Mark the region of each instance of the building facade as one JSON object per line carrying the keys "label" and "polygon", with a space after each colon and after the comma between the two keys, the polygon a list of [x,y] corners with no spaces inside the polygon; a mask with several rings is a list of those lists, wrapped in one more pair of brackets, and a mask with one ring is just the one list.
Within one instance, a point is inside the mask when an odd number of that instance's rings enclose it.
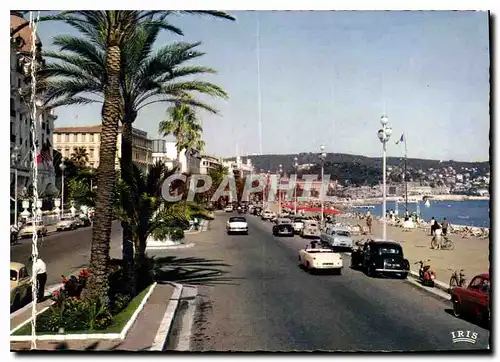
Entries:
{"label": "building facade", "polygon": [[[12,161],[11,169],[17,171],[17,190],[13,191],[19,195],[32,184],[31,170],[32,166],[32,149],[35,141],[38,145],[38,153],[45,146],[45,162],[38,164],[39,175],[37,184],[39,196],[48,197],[55,195],[58,191],[55,185],[55,173],[52,163],[52,139],[54,127],[54,122],[57,118],[52,110],[45,109],[40,100],[36,100],[36,115],[35,126],[36,132],[34,140],[31,128],[33,119],[32,115],[30,94],[31,88],[32,34],[31,26],[27,26],[12,37],[10,51],[10,146]],[[10,28],[15,28],[28,22],[20,15],[10,15]],[[41,52],[42,43],[37,36],[36,41],[37,52]],[[11,184],[15,184],[14,176],[16,172],[11,172]],[[40,58],[37,62],[38,66],[42,65],[44,60]]]}
{"label": "building facade", "polygon": [[155,139],[153,140],[152,141],[152,159],[153,163],[160,162],[161,162],[171,167],[172,165],[172,160],[168,157],[167,150],[166,140],[162,139]]}
{"label": "building facade", "polygon": [[[183,173],[200,174],[201,154],[195,150],[191,150],[186,152],[186,150],[181,150],[179,158],[179,164],[180,172]],[[165,142],[166,157],[168,160],[166,163],[168,168],[174,168],[177,164],[177,149],[175,141]]]}
{"label": "building facade", "polygon": [[[88,167],[97,168],[99,164],[99,156],[101,136],[101,125],[95,126],[69,127],[56,128],[54,131],[54,138],[53,140],[54,148],[61,152],[63,158],[70,158],[74,151],[78,148],[83,148],[87,151],[88,157]],[[135,164],[145,171],[153,162],[152,153],[152,140],[147,138],[147,132],[134,128],[132,129],[132,159]],[[115,162],[116,171],[120,169],[120,165],[119,160],[121,155],[122,129],[120,125],[117,140],[117,150]]]}
{"label": "building facade", "polygon": [[213,156],[206,155],[202,155],[201,157],[200,164],[200,173],[203,174],[209,174],[210,170],[213,169],[218,166],[222,165],[222,163],[221,159]]}

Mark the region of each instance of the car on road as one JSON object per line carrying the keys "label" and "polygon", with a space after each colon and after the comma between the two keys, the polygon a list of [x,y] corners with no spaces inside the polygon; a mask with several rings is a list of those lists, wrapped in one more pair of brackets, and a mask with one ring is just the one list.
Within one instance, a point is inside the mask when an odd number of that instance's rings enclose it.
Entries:
{"label": "car on road", "polygon": [[292,224],[288,223],[281,223],[273,226],[272,231],[274,236],[289,236],[293,237],[294,236],[294,232]]}
{"label": "car on road", "polygon": [[305,238],[308,237],[319,237],[320,235],[320,231],[319,224],[317,221],[313,220],[305,220],[304,222],[304,226],[301,231],[300,235]]}
{"label": "car on road", "polygon": [[233,206],[231,205],[229,205],[225,207],[224,210],[224,211],[228,213],[233,212]]}
{"label": "car on road", "polygon": [[41,220],[37,220],[36,222],[35,220],[35,225],[33,228],[33,222],[31,221],[27,222],[29,223],[24,224],[19,233],[20,238],[26,237],[30,237],[33,233],[34,230],[36,230],[38,236],[45,236],[49,233],[47,228]]}
{"label": "car on road", "polygon": [[488,272],[474,277],[466,288],[460,287],[456,287],[451,290],[451,298],[453,309],[453,313],[456,317],[469,316],[475,317],[477,318],[487,325],[489,325],[491,319],[490,302],[490,276]]}
{"label": "car on road", "polygon": [[28,271],[25,265],[21,263],[15,262],[10,262],[10,301],[11,311],[14,311],[26,302],[27,302],[31,295],[31,279],[29,275]]}
{"label": "car on road", "polygon": [[392,241],[369,239],[359,249],[353,249],[351,256],[351,268],[363,270],[369,276],[374,277],[378,275],[397,276],[403,279],[406,279],[410,270],[409,261],[404,258],[403,249],[399,243]]}
{"label": "car on road", "polygon": [[353,245],[353,240],[350,232],[348,229],[330,224],[320,233],[320,239],[323,243],[327,243],[337,250],[348,251],[352,251]]}
{"label": "car on road", "polygon": [[60,220],[56,225],[56,230],[59,231],[75,230],[79,227],[79,223],[77,219],[74,217],[69,216],[65,216],[60,219]]}
{"label": "car on road", "polygon": [[300,234],[304,226],[304,221],[307,219],[303,217],[295,217],[292,222],[293,227],[296,234]]}
{"label": "car on road", "polygon": [[83,227],[90,226],[91,224],[90,218],[84,215],[85,216],[79,216],[77,219],[78,225],[79,227]]}
{"label": "car on road", "polygon": [[299,259],[300,265],[304,267],[307,271],[311,273],[315,271],[324,270],[331,270],[335,272],[340,275],[343,267],[343,260],[341,254],[337,252],[330,248],[320,247],[311,244],[304,247],[304,248],[299,251]]}
{"label": "car on road", "polygon": [[251,212],[253,215],[260,216],[261,212],[262,212],[262,208],[260,207],[253,207]]}
{"label": "car on road", "polygon": [[273,212],[269,210],[265,210],[265,211],[261,213],[261,219],[264,220],[268,220],[272,219],[273,216],[275,216],[274,212]]}
{"label": "car on road", "polygon": [[228,235],[229,235],[233,233],[239,233],[248,234],[248,226],[247,221],[245,217],[237,216],[239,217],[230,217],[228,221],[227,220],[226,229]]}
{"label": "car on road", "polygon": [[283,224],[292,224],[292,220],[291,219],[286,217],[280,216],[275,221],[276,225]]}

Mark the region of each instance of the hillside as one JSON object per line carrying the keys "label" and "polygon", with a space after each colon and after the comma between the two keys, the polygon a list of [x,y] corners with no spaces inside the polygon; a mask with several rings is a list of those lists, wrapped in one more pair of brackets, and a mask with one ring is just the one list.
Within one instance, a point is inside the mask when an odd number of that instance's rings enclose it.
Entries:
{"label": "hillside", "polygon": [[[350,184],[363,185],[370,185],[377,184],[382,178],[382,157],[370,157],[357,155],[336,153],[328,153],[325,164],[325,174],[330,174],[332,179],[337,179],[342,181],[349,180]],[[310,164],[314,164],[319,165],[310,169],[307,173],[320,173],[318,153],[300,153],[294,154],[257,155],[249,156],[256,170],[260,170],[277,172],[281,163],[284,172],[289,173],[294,172],[293,163],[297,156],[299,165]],[[440,162],[439,160],[408,158],[408,172],[412,175],[416,175],[418,170],[440,169],[451,166],[455,169],[457,173],[466,172],[465,168],[471,169],[476,168],[478,174],[483,175],[490,170],[489,162],[465,162],[449,160]],[[388,167],[403,167],[404,163],[403,159],[399,157],[387,157],[387,163]],[[226,160],[234,160],[234,157]]]}

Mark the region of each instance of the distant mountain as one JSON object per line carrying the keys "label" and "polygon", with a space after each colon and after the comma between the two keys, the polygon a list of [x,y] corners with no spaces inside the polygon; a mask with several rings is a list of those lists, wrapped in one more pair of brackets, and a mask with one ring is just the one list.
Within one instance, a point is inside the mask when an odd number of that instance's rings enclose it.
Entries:
{"label": "distant mountain", "polygon": [[[351,184],[363,185],[366,184],[377,184],[382,178],[382,158],[348,154],[334,153],[327,153],[325,164],[325,174],[331,174],[331,179],[335,179],[343,181],[349,180]],[[256,170],[272,171],[270,173],[276,173],[281,163],[284,173],[294,173],[294,158],[297,157],[299,165],[312,164],[311,170],[304,171],[307,173],[320,173],[320,165],[318,153],[300,153],[298,154],[286,154],[254,155],[247,157],[242,157],[244,160],[250,158]],[[461,169],[467,169],[477,168],[477,174],[484,174],[490,171],[490,165],[488,161],[482,162],[465,162],[449,160],[444,161],[424,159],[408,158],[408,170],[415,172],[419,170],[426,172],[430,169],[440,169],[451,166],[455,169],[456,173],[462,173],[469,172]],[[387,166],[402,167],[404,163],[404,159],[400,157],[387,157]],[[235,160],[235,157],[225,159],[228,160]],[[299,171],[299,175],[303,172]]]}

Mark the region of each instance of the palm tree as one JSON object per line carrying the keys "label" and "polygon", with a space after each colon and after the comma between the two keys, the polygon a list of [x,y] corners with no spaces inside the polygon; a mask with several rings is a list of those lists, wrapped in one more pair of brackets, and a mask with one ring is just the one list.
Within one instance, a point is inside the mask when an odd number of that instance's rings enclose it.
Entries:
{"label": "palm tree", "polygon": [[[118,183],[117,192],[117,199],[114,207],[116,213],[120,219],[127,222],[131,226],[134,255],[135,280],[133,280],[132,288],[133,292],[142,290],[151,280],[145,252],[147,239],[150,234],[160,231],[164,233],[170,231],[181,222],[187,223],[193,211],[201,211],[197,206],[185,202],[171,203],[163,201],[160,193],[163,182],[170,176],[175,173],[175,169],[168,170],[163,163],[155,163],[146,174],[135,165],[131,166],[133,170],[131,182],[127,183],[123,181]],[[130,208],[131,203],[134,207]]]}
{"label": "palm tree", "polygon": [[[186,81],[183,77],[207,73],[216,73],[213,69],[200,66],[182,66],[183,63],[204,54],[194,49],[201,43],[185,43],[177,42],[163,47],[153,54],[153,45],[160,31],[166,28],[159,24],[148,23],[137,27],[122,48],[120,83],[122,98],[122,152],[120,162],[122,176],[126,182],[131,175],[132,155],[132,125],[141,109],[153,103],[178,101],[181,96],[185,103],[208,110],[213,113],[218,113],[215,109],[193,98],[190,93],[195,92],[207,94],[216,97],[227,98],[226,93],[219,87],[210,83],[196,80]],[[104,98],[106,42],[106,38],[98,36],[89,39],[67,36],[54,37],[54,43],[67,52],[49,52],[44,55],[62,62],[48,64],[44,71],[45,87],[47,96],[46,101],[54,106],[101,102]],[[192,12],[235,20],[223,12],[212,11]],[[126,223],[123,223],[123,251],[130,238],[130,231]],[[171,27],[168,30],[178,34],[183,34],[179,29]]]}
{"label": "palm tree", "polygon": [[85,168],[87,165],[89,161],[89,155],[86,148],[84,147],[78,147],[76,148],[75,148],[70,157],[74,164],[79,168]]}
{"label": "palm tree", "polygon": [[[108,271],[111,225],[113,216],[110,203],[115,182],[115,159],[117,143],[118,123],[123,117],[123,101],[120,84],[122,69],[122,49],[132,36],[136,27],[142,24],[149,24],[158,26],[162,29],[176,29],[165,21],[165,12],[159,11],[65,11],[49,19],[63,21],[85,35],[91,43],[98,39],[106,46],[98,51],[104,53],[104,60],[103,65],[105,77],[93,82],[94,90],[99,83],[99,89],[104,89],[102,112],[102,123],[100,153],[99,157],[100,161],[97,171],[97,191],[91,250],[91,276],[86,286],[84,296],[87,300],[94,301],[98,299],[107,298],[108,290]],[[88,84],[80,83],[75,84],[87,88]]]}
{"label": "palm tree", "polygon": [[[211,199],[215,193],[225,177],[229,174],[229,169],[226,167],[222,165],[218,165],[209,171],[209,174],[212,180],[212,184],[211,188],[208,193],[209,193],[210,200]],[[216,205],[220,208],[220,200],[215,200]]]}
{"label": "palm tree", "polygon": [[197,118],[194,109],[187,104],[177,103],[167,110],[168,118],[160,122],[159,127],[159,133],[165,136],[172,135],[176,138],[177,160],[177,165],[180,165],[180,157],[183,150],[189,151],[203,145],[201,139],[202,127]]}

